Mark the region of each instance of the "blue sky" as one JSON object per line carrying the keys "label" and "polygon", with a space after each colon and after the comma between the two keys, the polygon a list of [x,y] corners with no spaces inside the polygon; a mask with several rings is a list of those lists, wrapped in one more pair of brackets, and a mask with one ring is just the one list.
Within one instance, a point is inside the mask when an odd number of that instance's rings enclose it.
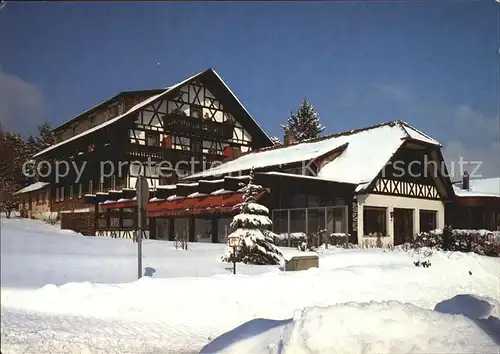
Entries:
{"label": "blue sky", "polygon": [[455,161],[461,156],[468,161],[484,160],[482,170],[485,175],[500,175],[499,110],[499,4],[492,0],[477,2],[368,2],[213,3],[111,2],[107,3],[75,2],[8,3],[1,12],[2,40],[2,121],[6,128],[24,133],[32,132],[40,121],[47,120],[55,125],[124,90],[165,87],[209,67],[215,69],[269,134],[281,136],[280,123],[284,123],[290,111],[297,108],[302,97],[306,95],[318,110],[328,132],[337,132],[395,119],[406,120],[441,141],[447,158]]}

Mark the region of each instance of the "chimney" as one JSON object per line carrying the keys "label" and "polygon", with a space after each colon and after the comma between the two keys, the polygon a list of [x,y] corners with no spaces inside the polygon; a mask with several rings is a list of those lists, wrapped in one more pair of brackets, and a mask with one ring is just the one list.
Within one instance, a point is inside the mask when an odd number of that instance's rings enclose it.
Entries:
{"label": "chimney", "polygon": [[286,130],[284,133],[284,137],[283,141],[284,145],[289,145],[295,143],[296,141],[293,135],[290,131],[291,130]]}
{"label": "chimney", "polygon": [[469,175],[467,171],[464,171],[463,178],[463,180],[462,189],[467,190],[471,189],[470,188],[469,181]]}

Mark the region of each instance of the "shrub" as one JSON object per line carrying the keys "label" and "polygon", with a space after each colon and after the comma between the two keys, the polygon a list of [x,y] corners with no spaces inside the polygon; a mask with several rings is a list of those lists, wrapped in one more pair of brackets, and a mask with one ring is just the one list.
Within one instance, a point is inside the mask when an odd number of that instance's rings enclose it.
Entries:
{"label": "shrub", "polygon": [[434,230],[428,233],[424,232],[416,235],[413,240],[412,247],[414,249],[425,247],[438,249],[446,251],[471,252],[482,255],[500,257],[500,233],[484,230],[462,229],[453,229],[448,225],[442,230]]}

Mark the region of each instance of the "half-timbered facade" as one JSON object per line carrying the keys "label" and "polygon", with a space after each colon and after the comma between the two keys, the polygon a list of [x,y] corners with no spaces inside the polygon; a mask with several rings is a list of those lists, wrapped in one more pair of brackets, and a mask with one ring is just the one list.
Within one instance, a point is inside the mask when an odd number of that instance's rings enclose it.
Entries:
{"label": "half-timbered facade", "polygon": [[[330,235],[351,234],[351,242],[387,245],[405,243],[414,233],[444,226],[445,203],[451,199],[453,191],[446,172],[438,142],[404,122],[394,121],[378,125],[295,144],[276,146],[252,151],[233,158],[216,167],[189,175],[182,182],[156,190],[151,201],[147,204],[151,237],[173,239],[183,233],[190,241],[224,242],[232,215],[232,206],[241,201],[240,184],[246,180],[251,169],[255,170],[257,183],[263,185],[266,191],[259,201],[270,209],[275,232],[284,244],[291,245],[296,237],[325,230]],[[102,205],[102,209],[119,214],[122,209],[135,207],[134,199],[117,201],[111,197]]]}
{"label": "half-timbered facade", "polygon": [[38,160],[42,180],[50,183],[52,206],[53,211],[70,211],[87,207],[94,212],[94,207],[110,191],[115,197],[125,199],[134,194],[137,176],[146,175],[151,189],[170,184],[187,175],[205,169],[215,163],[238,156],[253,149],[269,146],[274,144],[215,71],[209,69],[163,90],[136,91],[120,94],[65,123],[55,130],[57,143],[33,156]]}

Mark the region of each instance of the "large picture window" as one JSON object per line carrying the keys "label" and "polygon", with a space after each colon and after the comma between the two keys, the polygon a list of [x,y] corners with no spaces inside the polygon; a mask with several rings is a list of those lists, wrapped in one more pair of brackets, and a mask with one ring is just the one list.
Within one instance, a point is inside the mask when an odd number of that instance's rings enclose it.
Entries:
{"label": "large picture window", "polygon": [[420,232],[428,232],[436,229],[436,225],[437,213],[436,211],[428,210],[420,210],[420,214],[419,212],[420,218]]}
{"label": "large picture window", "polygon": [[210,219],[196,218],[195,221],[195,236],[196,242],[205,242],[209,243],[211,242],[212,232],[212,220]]}
{"label": "large picture window", "polygon": [[363,231],[365,236],[387,236],[387,224],[386,220],[387,216],[387,209],[380,207],[363,207]]}

